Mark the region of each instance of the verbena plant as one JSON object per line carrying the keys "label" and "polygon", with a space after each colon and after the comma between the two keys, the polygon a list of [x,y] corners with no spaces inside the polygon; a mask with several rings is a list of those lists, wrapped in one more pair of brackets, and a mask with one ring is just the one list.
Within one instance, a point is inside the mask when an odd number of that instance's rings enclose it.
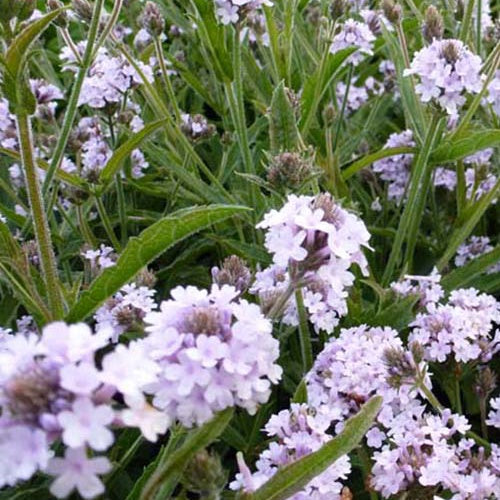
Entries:
{"label": "verbena plant", "polygon": [[496,381],[500,348],[500,256],[499,235],[500,55],[498,7],[483,0],[450,2],[342,0],[252,0],[62,1],[0,0],[1,52],[0,159],[0,319],[0,498],[96,497],[133,500],[208,498],[237,498],[246,500],[385,498],[495,499],[500,495],[500,401]]}

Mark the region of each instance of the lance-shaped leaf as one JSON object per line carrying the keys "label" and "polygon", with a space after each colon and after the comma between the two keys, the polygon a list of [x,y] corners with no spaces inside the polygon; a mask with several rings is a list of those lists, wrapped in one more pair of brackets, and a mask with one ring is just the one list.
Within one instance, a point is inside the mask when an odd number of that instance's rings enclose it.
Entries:
{"label": "lance-shaped leaf", "polygon": [[274,91],[271,102],[270,115],[270,139],[272,151],[276,153],[280,151],[293,151],[297,149],[299,136],[294,111],[285,90],[284,82],[282,81]]}
{"label": "lance-shaped leaf", "polygon": [[14,79],[18,77],[23,68],[29,54],[28,50],[31,44],[39,38],[43,32],[49,25],[64,9],[57,9],[32,22],[27,25],[16,37],[10,45],[5,56],[5,64],[6,68]]}
{"label": "lance-shaped leaf", "polygon": [[168,119],[162,119],[148,124],[138,132],[133,135],[115,151],[102,171],[100,177],[101,183],[106,184],[112,180],[115,175],[119,170],[126,159],[146,138],[168,122]]}
{"label": "lance-shaped leaf", "polygon": [[431,163],[439,165],[449,162],[457,161],[487,148],[495,147],[500,145],[500,129],[492,129],[475,132],[468,132],[466,136],[452,141],[445,141],[442,145],[435,149],[430,158]]}
{"label": "lance-shaped leaf", "polygon": [[362,407],[358,414],[347,421],[343,431],[317,451],[306,456],[297,461],[282,468],[276,474],[254,493],[241,497],[250,500],[286,500],[304,488],[310,481],[323,472],[337,460],[354,449],[371,426],[382,404],[382,397],[376,395]]}
{"label": "lance-shaped leaf", "polygon": [[189,433],[181,446],[175,451],[170,454],[165,456],[165,460],[160,462],[143,489],[139,500],[154,500],[161,487],[169,482],[176,482],[191,459],[197,452],[207,447],[221,435],[231,420],[234,412],[233,408],[229,408],[219,413],[211,420],[199,428],[193,430]]}
{"label": "lance-shaped leaf", "polygon": [[459,288],[469,286],[472,281],[486,271],[492,266],[500,262],[500,245],[492,250],[472,260],[465,265],[454,270],[450,273],[442,278],[441,283],[444,288],[450,291]]}
{"label": "lance-shaped leaf", "polygon": [[214,205],[185,210],[164,218],[154,224],[142,232],[139,236],[131,238],[114,266],[105,269],[99,277],[94,280],[89,289],[84,292],[78,301],[69,312],[66,319],[69,322],[77,322],[83,320],[123,286],[131,281],[140,270],[177,242],[213,224],[246,211],[246,207],[227,205],[228,206]]}

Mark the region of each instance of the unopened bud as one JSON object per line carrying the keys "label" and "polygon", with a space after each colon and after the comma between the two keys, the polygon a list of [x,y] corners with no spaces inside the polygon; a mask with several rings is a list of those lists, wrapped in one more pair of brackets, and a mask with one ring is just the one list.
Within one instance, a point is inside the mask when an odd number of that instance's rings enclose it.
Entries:
{"label": "unopened bud", "polygon": [[[67,27],[68,21],[68,19],[66,11],[62,11],[59,15],[54,21],[54,23],[58,26],[63,28]],[[49,11],[54,11],[60,9],[64,7],[64,5],[61,1],[57,0],[48,0],[47,2],[47,6]]]}
{"label": "unopened bud", "polygon": [[324,108],[323,115],[326,127],[332,126],[336,117],[337,113],[335,106],[331,103]]}
{"label": "unopened bud", "polygon": [[442,17],[437,9],[432,5],[427,8],[425,15],[425,20],[422,31],[424,37],[427,42],[431,44],[434,39],[440,40],[443,36],[444,32],[443,21]]}
{"label": "unopened bud", "polygon": [[311,161],[307,158],[305,158],[298,153],[290,152],[285,152],[275,156],[271,160],[267,176],[267,180],[276,188],[299,188],[311,175],[313,171]]}
{"label": "unopened bud", "polygon": [[149,288],[153,288],[156,283],[157,279],[154,273],[146,268],[145,268],[141,271],[140,271],[135,280],[136,285],[139,287],[143,286]]}
{"label": "unopened bud", "polygon": [[333,0],[331,4],[330,5],[330,14],[333,20],[336,20],[343,16],[344,13],[346,12],[347,8],[345,0]]}
{"label": "unopened bud", "polygon": [[497,377],[495,373],[488,367],[480,370],[476,378],[475,385],[475,391],[480,398],[485,399],[494,391],[497,386]]}
{"label": "unopened bud", "polygon": [[155,37],[159,37],[163,32],[165,28],[165,21],[159,8],[158,5],[150,1],[148,1],[145,6],[141,15],[140,21],[142,28],[146,30],[151,36]]}
{"label": "unopened bud", "polygon": [[210,453],[205,450],[201,450],[191,460],[185,470],[181,481],[183,485],[189,492],[199,494],[201,498],[219,498],[218,494],[224,487],[227,480],[227,476],[226,472],[222,466],[219,456],[214,453]]}
{"label": "unopened bud", "polygon": [[400,5],[396,4],[393,0],[382,0],[382,9],[386,18],[393,24],[397,24],[400,22],[402,15],[402,11]]}
{"label": "unopened bud", "polygon": [[86,0],[72,0],[72,8],[75,13],[79,18],[85,22],[89,23],[92,19],[93,11],[92,5]]}
{"label": "unopened bud", "polygon": [[397,388],[406,383],[408,383],[414,380],[416,375],[416,368],[411,355],[406,351],[400,348],[387,348],[383,354],[383,359],[388,371],[388,383],[393,387]]}
{"label": "unopened bud", "polygon": [[212,275],[214,283],[220,286],[227,285],[234,286],[238,291],[243,292],[247,289],[250,284],[251,278],[251,273],[244,260],[235,255],[226,258],[220,268],[216,267],[212,268]]}

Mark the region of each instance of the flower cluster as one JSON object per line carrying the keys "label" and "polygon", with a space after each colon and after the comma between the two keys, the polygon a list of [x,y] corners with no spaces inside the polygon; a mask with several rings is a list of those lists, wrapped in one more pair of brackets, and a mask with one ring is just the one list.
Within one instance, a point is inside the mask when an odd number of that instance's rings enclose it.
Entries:
{"label": "flower cluster", "polygon": [[[265,427],[267,435],[276,439],[260,455],[256,463],[257,470],[253,475],[243,461],[239,461],[240,471],[230,486],[234,490],[242,490],[249,493],[255,490],[275,474],[280,468],[297,460],[317,450],[333,437],[327,433],[330,422],[329,418],[312,410],[305,404],[292,404],[290,410],[283,410],[271,417]],[[314,498],[336,500],[341,498],[342,485],[339,480],[345,479],[351,470],[349,457],[344,455],[322,473],[317,476],[300,491],[289,498],[293,500],[304,500]]]}
{"label": "flower cluster", "polygon": [[422,101],[426,103],[431,101],[435,102],[451,116],[456,116],[460,107],[465,103],[465,93],[478,93],[482,87],[483,78],[481,74],[481,58],[473,53],[459,40],[449,39],[451,40],[434,40],[431,45],[422,49],[416,53],[409,69],[405,70],[405,75],[416,75],[421,80],[416,86],[416,90]]}
{"label": "flower cluster", "polygon": [[[120,103],[126,93],[143,83],[141,75],[122,57],[113,57],[108,54],[107,50],[101,47],[84,81],[78,102],[79,106],[86,105],[92,108],[100,109],[113,104]],[[61,59],[64,64],[64,68],[72,71],[76,71],[76,56],[68,47],[61,52]],[[153,78],[152,68],[138,61],[138,66],[143,75],[151,82]],[[79,54],[83,55],[87,42],[80,42],[77,47]]]}
{"label": "flower cluster", "polygon": [[[418,407],[411,411],[407,409],[388,432],[391,439],[373,454],[374,464],[372,471],[371,485],[385,497],[389,497],[402,491],[411,492],[417,497],[419,493],[452,491],[454,499],[479,499],[492,498],[500,489],[500,476],[498,466],[500,455],[500,447],[493,445],[489,458],[483,448],[478,448],[472,440],[463,437],[470,426],[466,418],[444,410],[439,416],[423,412],[423,407]],[[453,443],[458,439],[458,444]]]}
{"label": "flower cluster", "polygon": [[107,268],[115,265],[116,259],[116,255],[112,247],[101,244],[99,249],[93,250],[92,249],[86,250],[82,253],[82,257],[89,262],[92,270],[97,273]]}
{"label": "flower cluster", "polygon": [[398,389],[391,386],[388,381],[390,374],[384,355],[387,350],[402,350],[403,345],[396,331],[390,328],[371,328],[363,325],[358,327],[341,330],[339,337],[331,339],[317,357],[313,367],[306,377],[308,401],[311,406],[328,415],[332,422],[340,422],[337,429],[341,429],[344,421],[355,414],[365,402],[375,395],[383,396],[383,408],[377,420],[386,425],[405,407],[415,399],[415,393],[411,391],[413,380],[404,381]]}
{"label": "flower cluster", "polygon": [[419,298],[419,303],[420,307],[425,308],[427,304],[436,303],[444,297],[445,293],[440,283],[441,277],[435,268],[429,276],[407,276],[401,281],[392,283],[391,288],[396,294],[405,297],[412,295],[417,295]]}
{"label": "flower cluster", "polygon": [[375,39],[375,37],[367,24],[353,19],[348,19],[343,25],[340,32],[335,35],[330,48],[331,54],[350,47],[355,47],[356,51],[346,60],[356,66],[367,56],[373,55],[373,46]]}
{"label": "flower cluster", "polygon": [[235,24],[241,21],[248,16],[259,12],[263,6],[271,6],[274,4],[269,0],[215,0],[216,6],[216,12],[222,24],[226,25],[231,24]]}
{"label": "flower cluster", "polygon": [[258,306],[235,298],[240,294],[234,287],[214,285],[210,292],[192,287],[177,287],[171,293],[173,299],[161,302],[159,311],[149,312],[145,318],[147,336],[144,343],[151,359],[155,360],[161,368],[161,374],[156,382],[149,387],[155,406],[187,426],[204,423],[216,412],[235,405],[242,407],[251,413],[255,412],[258,405],[267,401],[269,397],[271,384],[279,381],[282,369],[276,364],[279,353],[278,341],[272,337],[272,324],[261,313]]}
{"label": "flower cluster", "polygon": [[123,333],[132,329],[136,326],[142,325],[143,318],[156,307],[153,297],[155,293],[153,289],[133,283],[126,285],[100,308],[95,312],[96,327],[97,331],[104,329],[112,331],[111,338],[112,342],[117,342],[119,338]]}
{"label": "flower cluster", "polygon": [[[52,323],[45,327],[40,336],[25,329],[16,335],[3,335],[0,346],[0,405],[1,409],[0,426],[1,445],[0,476],[1,486],[14,484],[19,480],[27,480],[39,469],[58,477],[51,487],[51,492],[58,497],[66,496],[75,486],[83,497],[89,498],[104,492],[104,487],[96,475],[110,471],[110,464],[106,457],[87,459],[88,450],[102,452],[108,449],[115,440],[110,426],[120,421],[122,412],[114,408],[113,397],[116,391],[112,384],[108,384],[109,377],[106,371],[107,354],[100,370],[94,359],[97,351],[107,345],[109,332],[105,330],[93,334],[89,327],[83,324],[69,326],[63,323]],[[67,448],[65,458],[55,457],[49,446],[59,438]],[[145,372],[155,376],[156,370],[148,371],[148,364],[142,366]],[[166,425],[162,425],[162,432],[166,431]]]}
{"label": "flower cluster", "polygon": [[[457,267],[461,267],[470,261],[493,250],[494,247],[492,246],[489,238],[484,236],[471,236],[467,242],[460,245],[457,251],[457,254],[454,261]],[[486,272],[490,274],[496,272],[500,272],[500,263],[491,265]]]}
{"label": "flower cluster", "polygon": [[497,70],[494,77],[488,86],[488,93],[486,98],[486,102],[491,105],[494,111],[498,115],[500,115],[500,70]]}
{"label": "flower cluster", "polygon": [[424,358],[431,361],[444,362],[452,355],[457,362],[466,362],[479,359],[483,361],[488,361],[500,346],[500,336],[498,332],[494,337],[494,325],[500,322],[500,303],[492,296],[480,293],[475,289],[460,289],[453,291],[445,304],[431,302],[427,304],[425,312],[421,312],[411,324],[412,330],[409,337],[409,343],[417,342],[424,347]]}
{"label": "flower cluster", "polygon": [[378,81],[372,77],[368,77],[361,85],[356,85],[357,81],[354,80],[348,90],[345,83],[341,82],[338,83],[336,88],[337,106],[341,107],[346,93],[347,91],[346,111],[348,115],[361,108],[368,100],[372,96],[381,94],[382,89]]}
{"label": "flower cluster", "polygon": [[[363,222],[355,215],[342,208],[329,194],[322,194],[315,197],[290,195],[285,204],[279,211],[272,209],[256,227],[266,228],[265,246],[272,255],[274,264],[271,268],[257,274],[252,290],[264,299],[274,298],[279,301],[278,295],[299,283],[303,283],[304,304],[316,329],[330,331],[336,326],[339,317],[347,312],[346,304],[347,288],[354,282],[354,276],[349,270],[353,264],[358,264],[364,273],[368,265],[361,249],[367,247],[370,236]],[[295,318],[289,314],[284,319],[292,324],[297,324]],[[289,312],[293,311],[294,305],[285,307]],[[287,288],[282,290],[285,282]]]}
{"label": "flower cluster", "polygon": [[[414,155],[411,153],[407,153],[387,157],[373,163],[373,169],[380,177],[384,181],[388,183],[388,199],[400,202],[403,198],[409,178],[409,174]],[[392,133],[384,146],[384,149],[390,148],[407,147],[414,147],[415,143],[413,139],[413,135],[411,130],[406,130],[400,133]]]}
{"label": "flower cluster", "polygon": [[192,116],[188,114],[182,114],[181,118],[182,120],[181,129],[185,135],[189,138],[194,141],[202,139],[211,137],[216,131],[215,126],[208,123],[207,119],[203,116],[199,114]]}

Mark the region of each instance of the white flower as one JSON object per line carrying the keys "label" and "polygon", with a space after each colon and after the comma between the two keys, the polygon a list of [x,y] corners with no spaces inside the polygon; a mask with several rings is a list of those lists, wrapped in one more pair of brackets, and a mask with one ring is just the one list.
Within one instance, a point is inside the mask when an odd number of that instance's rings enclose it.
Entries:
{"label": "white flower", "polygon": [[64,458],[52,458],[46,472],[57,477],[50,487],[51,493],[58,498],[66,498],[75,488],[83,498],[88,499],[96,497],[104,492],[104,486],[97,476],[100,474],[105,474],[111,470],[111,465],[106,457],[100,457],[89,459],[84,448],[78,448],[74,449],[67,449]]}
{"label": "white flower", "polygon": [[112,444],[114,439],[112,433],[107,427],[113,420],[115,415],[112,409],[106,405],[101,405],[95,406],[89,398],[80,398],[75,400],[72,407],[72,411],[63,411],[58,416],[59,423],[63,429],[63,439],[64,443],[73,448],[82,446],[86,443],[94,449],[100,451],[105,450]]}

